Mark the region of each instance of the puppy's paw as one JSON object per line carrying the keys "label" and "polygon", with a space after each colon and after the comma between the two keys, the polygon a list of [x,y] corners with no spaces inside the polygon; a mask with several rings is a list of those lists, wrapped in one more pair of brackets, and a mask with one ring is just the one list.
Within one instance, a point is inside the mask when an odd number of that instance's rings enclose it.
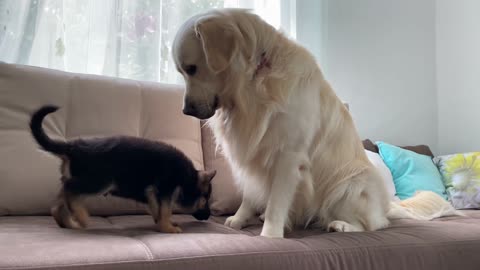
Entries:
{"label": "puppy's paw", "polygon": [[264,213],[260,215],[259,218],[261,222],[265,222],[265,213]]}
{"label": "puppy's paw", "polygon": [[231,216],[227,218],[224,225],[232,228],[235,229],[239,230],[245,227],[247,222],[245,219],[241,219],[235,216]]}
{"label": "puppy's paw", "polygon": [[51,208],[51,213],[58,226],[62,228],[75,229],[81,229],[85,228],[72,216],[63,203],[59,203]]}
{"label": "puppy's paw", "polygon": [[86,229],[88,226],[89,215],[87,213],[86,215],[83,213],[75,213],[73,217],[75,221],[76,224],[78,224],[78,229]]}
{"label": "puppy's paw", "polygon": [[86,225],[79,223],[74,217],[70,216],[69,217],[65,217],[64,221],[66,225],[67,228],[71,229],[75,229],[79,230],[87,228],[86,227]]}
{"label": "puppy's paw", "polygon": [[167,233],[182,233],[182,229],[178,226],[175,226],[174,225],[170,226],[167,230]]}
{"label": "puppy's paw", "polygon": [[181,233],[182,231],[182,230],[179,226],[171,224],[172,223],[168,223],[166,224],[159,224],[157,227],[158,231],[165,233]]}
{"label": "puppy's paw", "polygon": [[66,224],[65,224],[63,216],[64,214],[64,205],[62,204],[57,204],[51,208],[51,214],[59,227],[64,228],[66,228]]}
{"label": "puppy's paw", "polygon": [[330,232],[351,232],[360,231],[362,230],[353,225],[344,221],[341,221],[337,220],[329,223],[327,230]]}

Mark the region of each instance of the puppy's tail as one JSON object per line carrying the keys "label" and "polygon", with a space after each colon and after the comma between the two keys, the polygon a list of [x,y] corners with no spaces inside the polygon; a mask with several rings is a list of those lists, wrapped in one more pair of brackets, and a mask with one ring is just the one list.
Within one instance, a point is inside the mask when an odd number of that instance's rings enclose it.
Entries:
{"label": "puppy's tail", "polygon": [[414,197],[398,202],[391,202],[390,209],[387,214],[388,219],[398,219],[405,218],[409,219],[422,220],[426,221],[445,216],[465,216],[464,214],[458,211],[447,201],[436,193],[431,191],[418,191]]}
{"label": "puppy's tail", "polygon": [[56,111],[60,108],[56,107],[58,106],[48,105],[42,107],[35,112],[32,116],[30,123],[30,127],[32,134],[34,138],[41,147],[45,150],[59,155],[66,154],[68,146],[67,143],[50,139],[42,128],[42,124],[43,120],[47,115]]}

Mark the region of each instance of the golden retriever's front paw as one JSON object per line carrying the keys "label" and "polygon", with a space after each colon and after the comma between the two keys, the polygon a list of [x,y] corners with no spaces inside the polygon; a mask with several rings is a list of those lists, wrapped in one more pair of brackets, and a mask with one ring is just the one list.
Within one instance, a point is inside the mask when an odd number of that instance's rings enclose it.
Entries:
{"label": "golden retriever's front paw", "polygon": [[239,230],[246,226],[246,220],[238,218],[239,217],[233,216],[229,216],[231,217],[227,218],[224,225],[234,229]]}
{"label": "golden retriever's front paw", "polygon": [[271,238],[283,238],[284,236],[284,232],[283,227],[277,228],[273,226],[269,226],[266,222],[262,228],[262,231],[260,235],[264,237]]}
{"label": "golden retriever's front paw", "polygon": [[337,220],[329,223],[327,230],[330,232],[351,232],[362,231],[362,230],[351,224],[344,221]]}

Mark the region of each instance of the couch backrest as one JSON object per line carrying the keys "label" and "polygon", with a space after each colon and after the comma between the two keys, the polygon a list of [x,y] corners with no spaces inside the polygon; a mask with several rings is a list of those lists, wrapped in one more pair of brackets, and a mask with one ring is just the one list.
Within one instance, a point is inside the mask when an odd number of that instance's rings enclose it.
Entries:
{"label": "couch backrest", "polygon": [[[66,139],[120,134],[138,136],[170,143],[186,153],[193,161],[197,168],[204,169],[200,125],[198,120],[183,115],[181,111],[183,91],[180,86],[136,81],[92,75],[82,75],[40,68],[0,63],[0,215],[47,214],[58,192],[60,186],[59,161],[56,157],[39,149],[31,136],[28,126],[31,113],[44,104],[54,104],[60,106],[61,110],[46,118],[44,124],[45,131],[54,138]],[[101,196],[88,200],[88,207],[93,214],[106,215],[123,214],[143,212],[143,206],[128,200]]]}

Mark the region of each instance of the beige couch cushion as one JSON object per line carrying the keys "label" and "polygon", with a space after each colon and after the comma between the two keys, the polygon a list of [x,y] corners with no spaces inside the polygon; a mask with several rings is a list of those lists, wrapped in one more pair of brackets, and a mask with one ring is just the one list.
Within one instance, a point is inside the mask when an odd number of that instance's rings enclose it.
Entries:
{"label": "beige couch cushion", "polygon": [[[197,168],[203,169],[203,157],[201,145],[201,134],[199,121],[191,117],[184,116],[181,111],[183,93],[181,87],[177,86],[120,79],[89,75],[81,75],[32,67],[0,63],[0,160],[0,215],[37,214],[47,214],[60,186],[59,175],[59,160],[50,154],[40,150],[32,138],[28,126],[31,113],[43,105],[48,104],[60,105],[61,110],[45,119],[44,127],[50,136],[62,139],[123,134],[143,137],[170,143],[186,153],[193,161]],[[143,207],[132,201],[117,198],[100,196],[89,201],[89,208],[93,214],[108,215],[143,212]]]}
{"label": "beige couch cushion", "polygon": [[459,217],[443,218],[431,221],[395,220],[390,227],[376,232],[328,233],[318,230],[300,230],[287,233],[286,239],[271,239],[259,236],[262,227],[257,224],[240,231],[223,226],[224,218],[216,217],[204,222],[196,221],[191,216],[177,215],[172,218],[183,228],[184,233],[173,235],[154,232],[151,217],[142,215],[109,217],[105,218],[93,217],[90,229],[82,231],[58,228],[51,217],[0,217],[0,269],[87,269],[91,270],[148,269],[199,269],[212,270],[216,269],[243,270],[270,269],[274,270],[289,269],[311,269],[334,270],[344,269],[367,270],[412,270],[416,269],[431,270],[478,270],[480,263],[480,211],[464,211],[469,217]]}

